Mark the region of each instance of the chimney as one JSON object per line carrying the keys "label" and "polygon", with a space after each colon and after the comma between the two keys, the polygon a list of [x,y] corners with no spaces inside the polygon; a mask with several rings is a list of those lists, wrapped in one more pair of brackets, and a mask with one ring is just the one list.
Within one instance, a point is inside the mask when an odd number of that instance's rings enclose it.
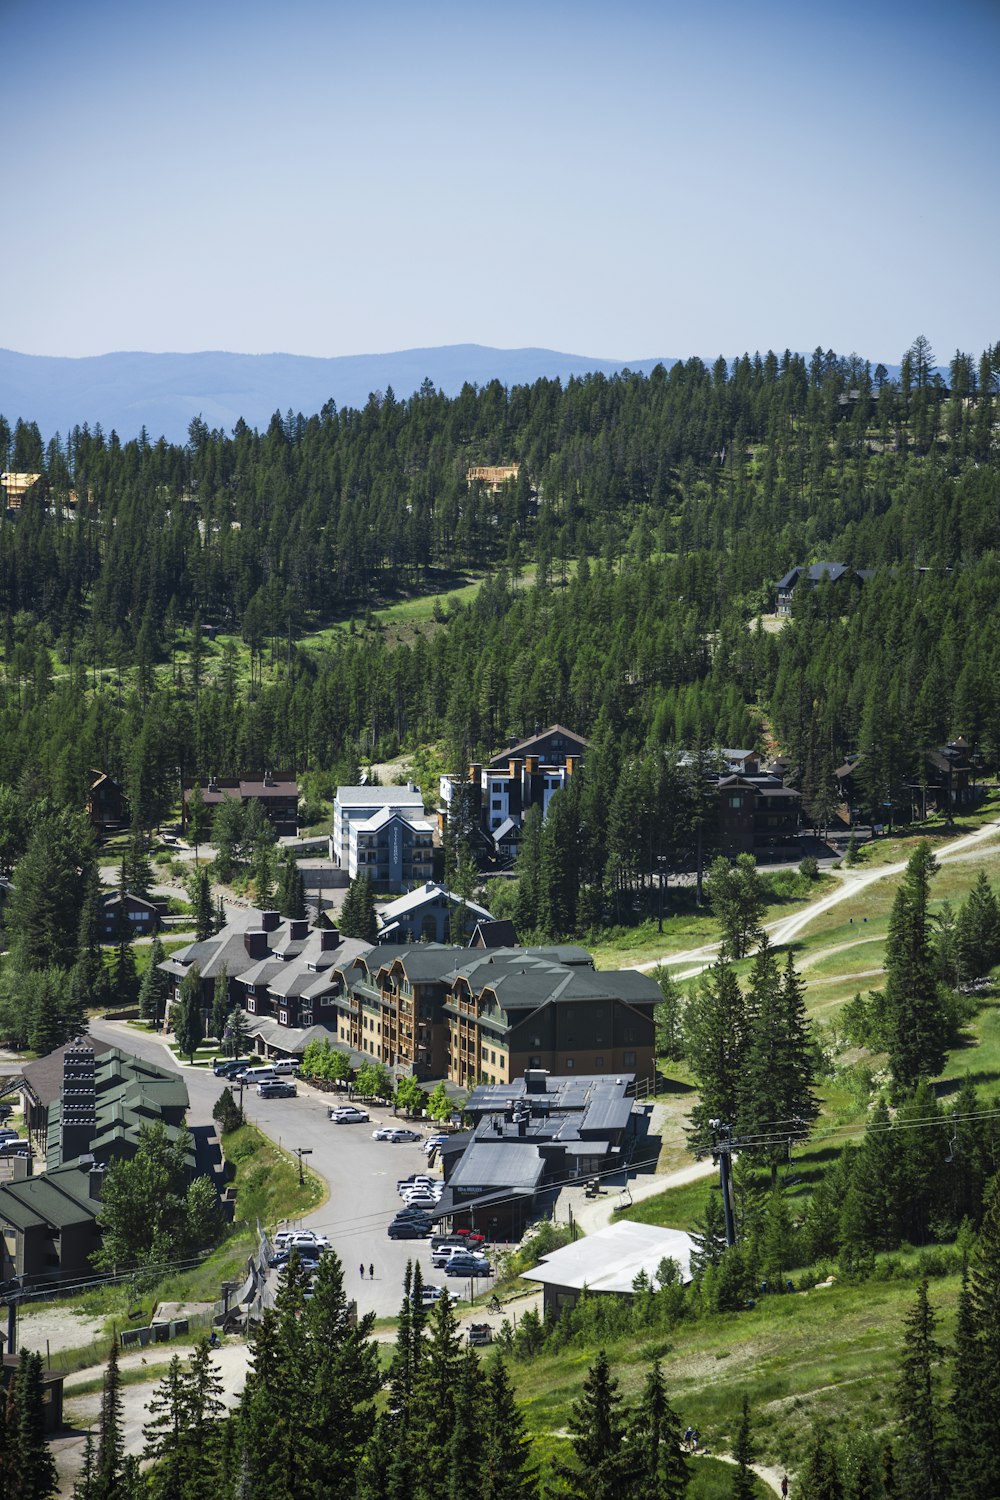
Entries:
{"label": "chimney", "polygon": [[468,775],[468,780],[475,785],[479,785],[482,768],[482,763],[470,763]]}
{"label": "chimney", "polygon": [[274,777],[271,771],[265,770],[263,778],[263,787],[273,788],[275,785]]}
{"label": "chimney", "polygon": [[266,957],[269,951],[266,931],[262,929],[248,929],[244,935],[245,948],[248,956],[252,959],[258,960]]}
{"label": "chimney", "polygon": [[78,1157],[87,1151],[96,1132],[95,1055],[92,1046],[79,1037],[64,1051],[61,1120],[61,1156],[64,1163]]}
{"label": "chimney", "polygon": [[290,919],[289,924],[289,940],[296,942],[305,940],[309,931],[309,924],[308,919]]}
{"label": "chimney", "polygon": [[102,1197],[104,1175],[107,1164],[98,1162],[91,1155],[82,1157],[80,1163],[81,1169],[87,1172],[88,1180],[88,1195],[91,1200],[100,1201]]}
{"label": "chimney", "polygon": [[281,919],[281,914],[276,910],[264,910],[261,915],[261,927],[265,933],[269,933],[275,931],[279,926]]}
{"label": "chimney", "polygon": [[525,1083],[525,1093],[530,1094],[545,1094],[547,1090],[548,1071],[544,1069],[535,1069],[527,1068],[524,1073]]}
{"label": "chimney", "polygon": [[579,757],[567,755],[565,762],[565,766],[567,777],[572,775],[574,773]]}
{"label": "chimney", "polygon": [[321,951],[326,952],[335,950],[340,945],[340,935],[338,927],[332,927],[328,929],[321,929],[320,936],[320,943]]}
{"label": "chimney", "polygon": [[527,1119],[522,1116],[517,1119],[517,1133],[519,1137],[525,1137],[527,1132]]}
{"label": "chimney", "polygon": [[528,756],[526,759],[526,769],[529,776],[536,775],[538,770],[538,756]]}

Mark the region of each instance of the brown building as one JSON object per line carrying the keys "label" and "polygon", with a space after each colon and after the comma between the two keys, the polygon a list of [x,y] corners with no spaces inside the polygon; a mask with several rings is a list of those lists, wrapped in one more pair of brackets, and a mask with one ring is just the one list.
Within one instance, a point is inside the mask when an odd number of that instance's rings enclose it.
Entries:
{"label": "brown building", "polygon": [[654,1009],[663,996],[653,979],[634,970],[597,972],[590,955],[579,947],[477,949],[422,944],[378,947],[358,957],[342,971],[336,998],[337,1040],[389,1067],[425,1078],[446,1077],[463,1088],[479,1081],[502,1084],[538,1067],[557,1073],[627,1072],[651,1078],[655,1067]]}
{"label": "brown building", "polygon": [[[299,790],[297,781],[282,773],[266,772],[261,779],[223,778],[212,777],[201,790],[205,806],[212,811],[226,799],[238,799],[245,805],[253,800],[259,802],[273,827],[276,837],[294,837],[298,830],[298,810]],[[183,824],[187,827],[188,807],[195,784],[185,784],[183,791]]]}
{"label": "brown building", "polygon": [[730,775],[721,777],[717,783],[719,848],[729,858],[742,853],[766,856],[794,849],[799,829],[801,794],[783,784],[779,777]]}
{"label": "brown building", "polygon": [[89,785],[86,810],[97,837],[102,840],[126,827],[130,821],[130,806],[121,784],[105,772],[94,769],[89,772]]}

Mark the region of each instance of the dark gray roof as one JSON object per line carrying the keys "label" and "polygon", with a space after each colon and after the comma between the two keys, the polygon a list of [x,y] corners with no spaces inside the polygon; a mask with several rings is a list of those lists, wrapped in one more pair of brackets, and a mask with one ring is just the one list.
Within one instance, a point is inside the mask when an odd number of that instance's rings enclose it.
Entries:
{"label": "dark gray roof", "polygon": [[468,1148],[449,1179],[449,1186],[453,1191],[481,1186],[483,1191],[501,1187],[533,1190],[540,1183],[544,1170],[544,1161],[536,1145],[527,1143],[523,1144],[483,1142],[477,1139]]}

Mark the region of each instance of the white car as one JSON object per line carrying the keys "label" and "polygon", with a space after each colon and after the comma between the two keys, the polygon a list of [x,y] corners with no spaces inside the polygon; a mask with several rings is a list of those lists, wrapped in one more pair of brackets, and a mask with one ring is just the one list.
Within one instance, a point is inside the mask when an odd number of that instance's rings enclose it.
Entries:
{"label": "white car", "polygon": [[444,1293],[444,1289],[438,1285],[429,1284],[423,1286],[421,1296],[421,1305],[425,1307],[434,1305],[441,1297]]}
{"label": "white car", "polygon": [[273,1238],[273,1244],[278,1249],[289,1248],[293,1247],[301,1251],[307,1251],[311,1248],[318,1251],[330,1248],[330,1241],[328,1236],[318,1234],[313,1231],[298,1229],[285,1229],[277,1232]]}
{"label": "white car", "polygon": [[397,1182],[397,1190],[401,1196],[405,1196],[408,1192],[420,1189],[433,1189],[441,1184],[439,1180],[424,1174],[415,1174]]}
{"label": "white car", "polygon": [[370,1119],[369,1112],[352,1105],[344,1106],[330,1106],[328,1113],[329,1119],[333,1122],[339,1124],[368,1123]]}

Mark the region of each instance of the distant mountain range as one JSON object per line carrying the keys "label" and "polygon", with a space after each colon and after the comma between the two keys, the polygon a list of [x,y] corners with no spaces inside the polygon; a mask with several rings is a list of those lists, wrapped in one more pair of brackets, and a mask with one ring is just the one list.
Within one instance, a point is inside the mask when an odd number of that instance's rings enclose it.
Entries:
{"label": "distant mountain range", "polygon": [[114,429],[124,441],[137,436],[144,425],[151,440],[187,441],[189,421],[200,415],[210,428],[230,431],[240,417],[252,427],[265,428],[275,411],[314,414],[331,398],[339,407],[363,407],[370,393],[391,387],[399,400],[412,395],[427,377],[449,396],[457,395],[465,382],[483,385],[496,378],[506,386],[601,371],[608,374],[627,368],[648,373],[660,362],[669,369],[675,358],[611,361],[535,348],[505,349],[465,344],[381,354],[317,358],[285,354],[249,355],[220,352],[184,354],[126,352],[79,358],[36,356],[0,349],[0,411],[12,425],[19,418],[37,423],[45,440],[57,432],[64,436],[76,425],[100,423],[106,433]]}

